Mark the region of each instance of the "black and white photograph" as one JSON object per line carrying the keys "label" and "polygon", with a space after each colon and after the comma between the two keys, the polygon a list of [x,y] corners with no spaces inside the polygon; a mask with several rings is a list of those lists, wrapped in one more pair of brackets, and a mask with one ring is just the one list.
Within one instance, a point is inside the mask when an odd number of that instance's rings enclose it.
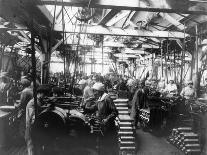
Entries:
{"label": "black and white photograph", "polygon": [[0,155],[207,155],[207,0],[0,0]]}

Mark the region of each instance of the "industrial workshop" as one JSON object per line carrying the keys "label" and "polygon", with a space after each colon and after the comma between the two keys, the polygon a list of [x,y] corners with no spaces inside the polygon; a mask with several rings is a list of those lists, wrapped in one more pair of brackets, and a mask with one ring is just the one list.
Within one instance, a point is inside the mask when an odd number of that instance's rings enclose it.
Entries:
{"label": "industrial workshop", "polygon": [[0,0],[0,155],[207,155],[207,0]]}

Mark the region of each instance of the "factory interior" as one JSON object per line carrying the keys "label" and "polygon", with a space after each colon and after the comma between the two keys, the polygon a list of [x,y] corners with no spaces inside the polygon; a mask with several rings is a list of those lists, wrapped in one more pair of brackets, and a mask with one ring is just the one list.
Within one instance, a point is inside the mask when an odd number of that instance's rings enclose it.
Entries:
{"label": "factory interior", "polygon": [[207,0],[0,0],[0,155],[6,155],[207,155]]}

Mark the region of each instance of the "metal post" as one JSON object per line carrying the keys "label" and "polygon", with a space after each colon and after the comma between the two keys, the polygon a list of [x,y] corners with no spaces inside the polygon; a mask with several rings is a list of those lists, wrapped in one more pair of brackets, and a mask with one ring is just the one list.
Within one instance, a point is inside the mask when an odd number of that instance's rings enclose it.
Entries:
{"label": "metal post", "polygon": [[[182,85],[183,80],[182,82],[183,77],[183,72],[184,66],[185,62],[184,64],[185,50],[185,28],[184,30],[184,34],[183,45],[183,49],[181,59],[181,76],[180,83],[181,87]],[[184,23],[184,25],[185,25],[185,24]]]}
{"label": "metal post", "polygon": [[35,45],[34,47],[35,42],[35,38],[33,26],[33,18],[32,16],[32,20],[31,27],[32,25],[31,32],[31,44],[32,52],[31,56],[32,62],[32,73],[33,87],[33,91],[34,103],[35,113],[35,117],[36,119],[38,114],[37,101],[37,93],[36,89],[37,91],[36,78],[36,64],[35,49]]}
{"label": "metal post", "polygon": [[198,25],[195,26],[196,36],[196,44],[195,48],[196,52],[195,50],[196,54],[195,63],[196,67],[195,65],[196,76],[198,72]]}
{"label": "metal post", "polygon": [[103,45],[104,35],[102,38],[102,74],[103,76],[104,66],[104,62],[103,55],[104,57]]}
{"label": "metal post", "polygon": [[161,77],[163,77],[163,60],[162,62],[163,54],[163,42],[162,40],[160,45],[161,47]]}

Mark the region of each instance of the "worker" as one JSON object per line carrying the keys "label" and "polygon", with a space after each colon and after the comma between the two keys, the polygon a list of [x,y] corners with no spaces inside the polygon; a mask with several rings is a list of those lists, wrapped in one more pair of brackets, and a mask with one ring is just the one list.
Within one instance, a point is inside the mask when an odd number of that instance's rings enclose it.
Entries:
{"label": "worker", "polygon": [[144,80],[140,82],[140,85],[138,89],[135,93],[132,100],[132,104],[130,117],[131,117],[133,121],[133,125],[136,129],[137,125],[138,125],[139,128],[138,120],[139,114],[139,110],[144,108],[148,108],[148,96],[147,98],[149,91],[147,87],[145,87],[145,82]]}
{"label": "worker", "polygon": [[157,88],[157,89],[160,93],[164,92],[166,83],[165,82],[165,78],[163,76],[158,83]]}
{"label": "worker", "polygon": [[86,102],[92,98],[94,98],[94,94],[92,88],[92,87],[94,83],[94,80],[93,82],[90,78],[87,82],[87,84],[83,91],[83,100],[81,104],[82,107],[84,107]]}
{"label": "worker", "polygon": [[52,90],[53,95],[51,96],[56,97],[60,97],[64,95],[64,92],[62,88],[58,87],[53,87]]}
{"label": "worker", "polygon": [[83,79],[82,78],[74,88],[74,94],[77,96],[83,96],[83,92],[85,87],[87,83],[87,81]]}
{"label": "worker", "polygon": [[106,92],[105,94],[104,84],[100,83],[95,83],[92,88],[94,93],[94,96],[97,100],[96,104],[94,106],[90,107],[87,105],[86,104],[86,108],[92,110],[92,111],[96,111],[96,116],[100,118],[101,122],[102,121],[106,128],[105,129],[107,130],[104,130],[110,132],[112,128],[114,131],[115,127],[114,120],[118,114],[118,112],[112,100],[108,94]]}
{"label": "worker", "polygon": [[166,87],[164,91],[165,92],[170,95],[174,95],[178,93],[177,86],[174,82],[175,81],[171,78],[170,80],[169,78],[169,83]]}
{"label": "worker", "polygon": [[[28,154],[29,155],[39,155],[41,152],[41,147],[37,145],[39,144],[37,142],[36,144],[35,135],[34,137],[31,131],[32,127],[32,126],[34,122],[35,118],[35,110],[34,99],[30,100],[26,107],[26,125],[25,138],[27,146]],[[47,85],[40,85],[37,89],[37,105],[36,109],[38,113],[42,113],[40,112],[44,109],[41,107],[45,104],[44,102],[44,98],[49,95],[51,90],[49,86]]]}
{"label": "worker", "polygon": [[8,76],[8,73],[6,72],[1,72],[0,75],[0,105],[3,105],[7,103],[7,92],[9,89],[11,85],[10,80]]}
{"label": "worker", "polygon": [[188,85],[184,88],[182,90],[180,94],[180,95],[186,99],[195,99],[196,97],[196,93],[194,88],[193,87],[193,81],[188,81],[187,84]]}
{"label": "worker", "polygon": [[[86,109],[92,111],[90,112],[95,112],[96,116],[98,117],[101,122],[102,126],[102,130],[104,134],[103,145],[105,148],[111,152],[115,150],[116,147],[117,149],[116,142],[116,130],[115,121],[114,121],[118,114],[118,112],[113,101],[107,93],[105,93],[105,91],[104,84],[100,83],[95,83],[92,88],[94,92],[94,95],[96,99],[96,104],[94,104],[91,106],[90,104],[86,104]],[[112,154],[114,154],[113,152]]]}
{"label": "worker", "polygon": [[20,96],[20,102],[19,104],[15,104],[15,107],[19,107],[17,108],[22,109],[25,111],[26,111],[26,107],[28,103],[33,97],[33,85],[30,80],[29,80],[25,78],[21,79],[21,84],[23,88],[23,89]]}

